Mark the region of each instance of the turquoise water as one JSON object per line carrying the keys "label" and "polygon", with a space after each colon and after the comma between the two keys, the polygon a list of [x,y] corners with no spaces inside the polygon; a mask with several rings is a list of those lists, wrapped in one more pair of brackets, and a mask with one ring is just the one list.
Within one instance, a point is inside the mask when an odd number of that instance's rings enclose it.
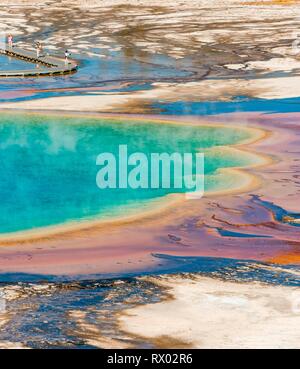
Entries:
{"label": "turquoise water", "polygon": [[[123,215],[149,204],[149,200],[158,199],[173,191],[165,189],[112,189],[100,190],[96,184],[96,176],[99,169],[96,164],[96,157],[103,152],[117,153],[119,144],[127,144],[129,153],[142,152],[148,156],[152,153],[195,152],[203,150],[206,154],[205,163],[206,178],[213,178],[219,168],[245,165],[254,160],[253,157],[233,154],[229,151],[215,150],[216,146],[233,144],[249,138],[249,131],[231,128],[185,126],[139,121],[121,121],[105,119],[81,118],[55,116],[0,114],[0,162],[1,166],[0,189],[0,233],[7,233],[75,221]],[[208,179],[207,185],[214,187],[213,181]]]}

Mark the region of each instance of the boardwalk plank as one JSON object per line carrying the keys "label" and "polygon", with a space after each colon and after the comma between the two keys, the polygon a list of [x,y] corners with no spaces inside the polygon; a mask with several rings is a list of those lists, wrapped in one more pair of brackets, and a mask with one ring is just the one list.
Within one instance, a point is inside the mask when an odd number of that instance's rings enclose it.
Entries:
{"label": "boardwalk plank", "polygon": [[22,49],[17,47],[11,48],[7,47],[4,49],[0,49],[0,53],[13,57],[20,59],[25,60],[30,63],[38,64],[43,66],[42,70],[38,68],[33,69],[19,70],[14,70],[0,71],[0,77],[15,77],[38,76],[44,76],[60,74],[68,74],[77,71],[78,65],[74,61],[70,61],[67,65],[63,59],[49,55],[41,54],[40,58],[37,58],[36,53],[31,51]]}

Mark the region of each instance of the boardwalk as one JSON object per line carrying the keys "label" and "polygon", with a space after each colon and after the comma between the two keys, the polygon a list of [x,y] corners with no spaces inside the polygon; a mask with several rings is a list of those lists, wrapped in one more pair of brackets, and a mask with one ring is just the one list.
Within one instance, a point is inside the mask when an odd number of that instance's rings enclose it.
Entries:
{"label": "boardwalk", "polygon": [[40,65],[42,68],[36,68],[20,70],[14,70],[0,71],[0,77],[20,77],[41,76],[58,75],[62,75],[72,73],[77,71],[78,67],[73,61],[69,61],[67,65],[64,59],[59,58],[48,55],[41,54],[40,58],[37,58],[36,53],[26,50],[15,47],[11,48],[6,48],[4,49],[0,49],[0,53],[9,56],[16,58],[21,59],[28,62]]}

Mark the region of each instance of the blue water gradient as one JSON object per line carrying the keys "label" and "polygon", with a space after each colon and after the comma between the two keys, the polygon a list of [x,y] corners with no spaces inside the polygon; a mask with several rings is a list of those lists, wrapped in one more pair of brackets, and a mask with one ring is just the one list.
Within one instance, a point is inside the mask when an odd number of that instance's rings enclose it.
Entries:
{"label": "blue water gradient", "polygon": [[[100,190],[96,184],[96,176],[99,169],[96,164],[96,159],[99,154],[105,152],[113,153],[118,157],[119,145],[127,144],[129,153],[140,152],[150,158],[151,153],[195,153],[199,151],[205,152],[206,188],[215,190],[219,186],[226,187],[225,178],[215,175],[220,168],[244,166],[255,160],[251,155],[238,155],[234,152],[223,150],[222,146],[238,143],[251,137],[249,131],[227,127],[200,127],[184,125],[160,124],[149,122],[70,117],[27,114],[0,114],[0,162],[1,166],[0,189],[0,233],[6,233],[66,223],[74,221],[91,220],[98,218],[106,219],[135,212],[144,208],[154,199],[160,199],[169,193],[186,191],[186,189],[110,189]],[[173,181],[174,173],[172,166],[171,175]]]}

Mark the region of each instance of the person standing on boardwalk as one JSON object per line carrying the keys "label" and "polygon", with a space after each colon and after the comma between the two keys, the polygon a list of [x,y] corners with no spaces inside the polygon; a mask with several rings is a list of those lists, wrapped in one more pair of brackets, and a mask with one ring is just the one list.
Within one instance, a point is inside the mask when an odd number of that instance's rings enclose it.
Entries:
{"label": "person standing on boardwalk", "polygon": [[69,62],[69,60],[70,54],[68,50],[66,50],[65,53],[65,64],[68,64]]}
{"label": "person standing on boardwalk", "polygon": [[12,49],[13,47],[13,38],[12,34],[9,34],[7,38],[9,48]]}
{"label": "person standing on boardwalk", "polygon": [[36,53],[38,60],[40,56],[40,54],[42,47],[40,42],[36,42],[35,46],[36,48]]}

